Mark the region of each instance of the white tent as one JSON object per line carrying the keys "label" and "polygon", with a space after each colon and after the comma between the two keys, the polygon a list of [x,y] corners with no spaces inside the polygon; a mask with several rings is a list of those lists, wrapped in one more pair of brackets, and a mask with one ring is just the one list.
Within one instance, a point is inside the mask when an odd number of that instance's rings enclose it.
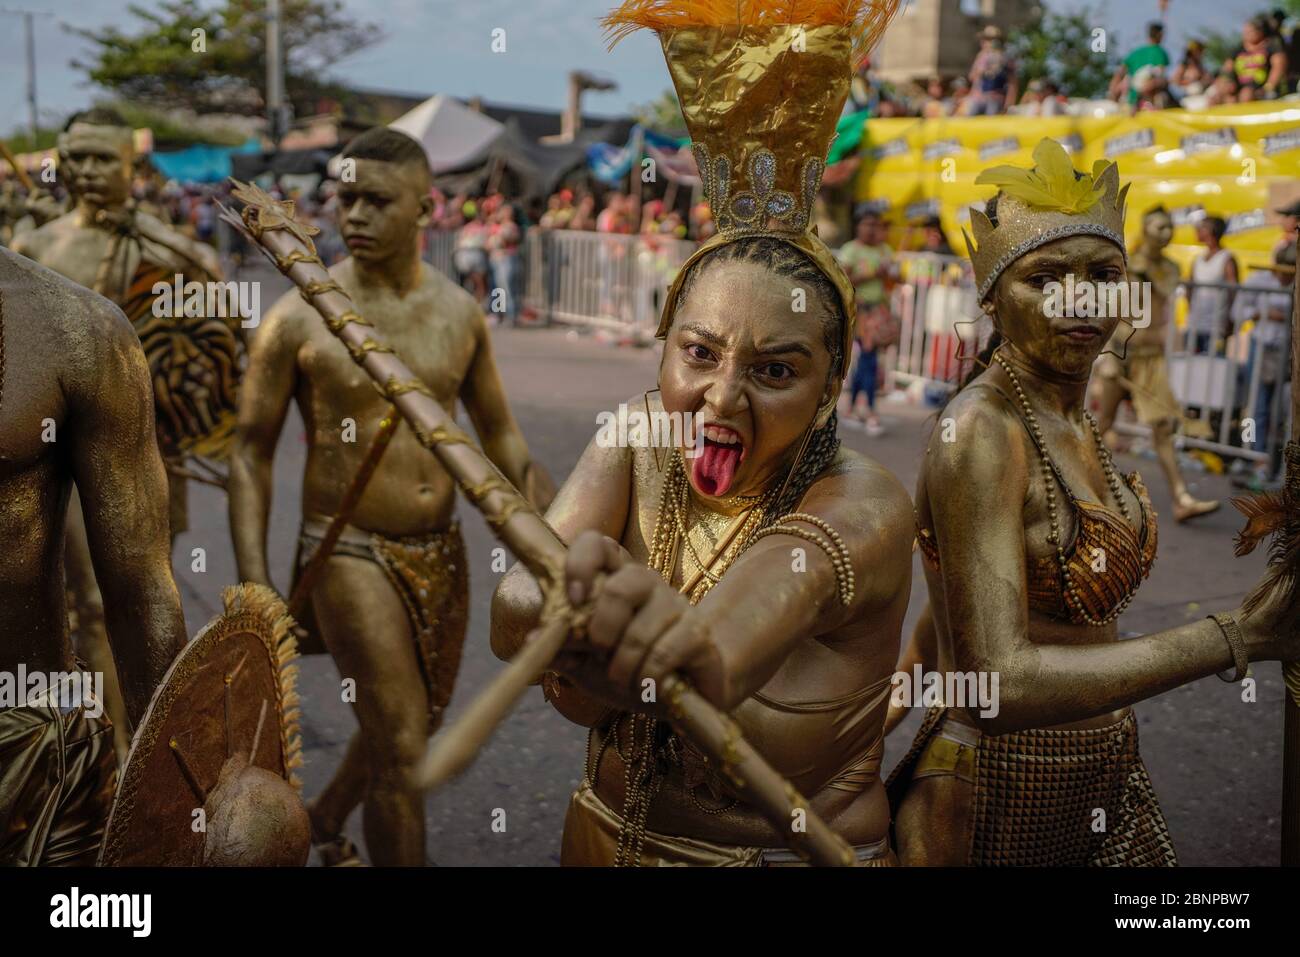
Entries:
{"label": "white tent", "polygon": [[411,136],[423,145],[433,174],[459,167],[471,160],[502,133],[504,125],[491,118],[473,111],[451,97],[436,94],[388,125]]}

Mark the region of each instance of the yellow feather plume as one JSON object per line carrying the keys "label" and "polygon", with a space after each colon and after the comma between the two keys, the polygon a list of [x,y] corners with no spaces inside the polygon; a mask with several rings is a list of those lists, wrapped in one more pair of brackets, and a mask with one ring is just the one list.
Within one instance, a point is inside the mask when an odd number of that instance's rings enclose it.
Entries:
{"label": "yellow feather plume", "polygon": [[769,25],[844,26],[853,33],[853,56],[855,61],[869,53],[897,12],[900,0],[627,0],[601,20],[611,48],[626,36],[640,29],[662,30],[684,27],[715,26],[765,26]]}
{"label": "yellow feather plume", "polygon": [[975,179],[976,185],[996,185],[1001,192],[1014,197],[1035,208],[1058,211],[1070,214],[1083,214],[1096,205],[1106,191],[1097,184],[1100,176],[1109,165],[1106,161],[1099,160],[1094,166],[1093,175],[1077,178],[1071,161],[1063,146],[1055,140],[1045,137],[1036,147],[1033,154],[1035,166],[1031,169],[1009,166],[997,166],[981,172]]}

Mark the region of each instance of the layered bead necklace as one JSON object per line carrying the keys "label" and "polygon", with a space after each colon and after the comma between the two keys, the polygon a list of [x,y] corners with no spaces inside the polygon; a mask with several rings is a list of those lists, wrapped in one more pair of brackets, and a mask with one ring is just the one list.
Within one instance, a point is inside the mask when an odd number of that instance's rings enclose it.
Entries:
{"label": "layered bead necklace", "polygon": [[[992,356],[1010,380],[1039,454],[1046,493],[1050,528],[1048,543],[1054,547],[1062,576],[1066,601],[1089,625],[1098,626],[1112,623],[1124,612],[1136,595],[1136,587],[1122,599],[1114,611],[1102,618],[1095,617],[1088,611],[1073,580],[1062,542],[1056,495],[1056,477],[1059,473],[1047,452],[1043,434],[1031,404],[1018,376],[1009,361],[997,350]],[[1090,413],[1085,410],[1083,415],[1091,430],[1108,487],[1125,522],[1131,522],[1130,512],[1121,492],[1119,477],[1111,456],[1102,439],[1098,425]]]}

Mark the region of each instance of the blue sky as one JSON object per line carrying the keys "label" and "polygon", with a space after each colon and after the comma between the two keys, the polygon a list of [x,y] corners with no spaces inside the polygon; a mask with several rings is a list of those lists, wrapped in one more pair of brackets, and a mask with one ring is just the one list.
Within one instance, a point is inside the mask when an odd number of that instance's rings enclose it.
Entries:
{"label": "blue sky", "polygon": [[[583,105],[594,113],[621,113],[631,105],[653,99],[669,85],[657,44],[651,34],[636,35],[624,41],[613,55],[606,51],[596,19],[615,4],[610,0],[345,0],[345,9],[361,20],[380,24],[386,39],[333,68],[336,77],[359,86],[422,94],[480,95],[491,101],[559,109],[564,103],[566,73],[574,67],[610,77],[620,85],[616,92],[588,95]],[[72,111],[87,106],[99,93],[67,65],[85,44],[59,27],[60,21],[84,28],[113,25],[128,28],[134,23],[127,10],[129,0],[2,0],[0,6],[38,9],[51,15],[36,18],[38,103],[43,123],[53,123]],[[1266,5],[1266,0],[1169,0],[1166,48],[1175,56],[1185,39],[1203,27],[1236,31],[1247,16]],[[19,17],[0,13],[0,132],[26,125],[26,81],[22,23]],[[1158,16],[1157,0],[1107,0],[1089,5],[1100,12],[1098,25],[1108,29],[1121,50],[1128,50],[1141,35],[1144,23]],[[506,31],[506,53],[491,53],[492,30],[499,27]],[[1045,0],[1049,9],[1077,9],[1078,0]],[[906,27],[905,13],[891,29]]]}

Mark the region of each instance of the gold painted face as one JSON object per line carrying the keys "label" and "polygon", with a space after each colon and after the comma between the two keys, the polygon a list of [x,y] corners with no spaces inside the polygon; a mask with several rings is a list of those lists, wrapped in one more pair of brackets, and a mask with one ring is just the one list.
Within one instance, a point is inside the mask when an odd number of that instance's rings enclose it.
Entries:
{"label": "gold painted face", "polygon": [[711,265],[706,260],[686,299],[677,310],[665,344],[659,377],[665,411],[695,417],[704,428],[704,453],[688,459],[687,472],[694,490],[705,498],[759,493],[793,458],[806,430],[833,393],[834,384],[828,383],[831,359],[825,343],[822,318],[826,307],[808,289],[803,312],[797,311],[796,283],[752,263],[730,262]]}
{"label": "gold painted face", "polygon": [[419,230],[428,223],[432,207],[425,174],[413,164],[397,164],[371,159],[355,159],[355,178],[353,182],[342,182],[338,191],[340,232],[352,256],[365,263],[377,264],[399,255],[405,255],[416,242]]}
{"label": "gold painted face", "polygon": [[1145,237],[1153,243],[1156,247],[1161,248],[1168,246],[1171,241],[1173,232],[1173,225],[1171,217],[1165,213],[1156,213],[1145,218],[1143,228]]}
{"label": "gold painted face", "polygon": [[1075,284],[1084,282],[1113,283],[1128,281],[1123,254],[1115,244],[1098,236],[1080,235],[1054,241],[1027,253],[1007,268],[997,280],[986,308],[992,312],[998,329],[1028,361],[1050,374],[1072,378],[1086,377],[1120,320],[1117,316],[1069,317],[1050,314],[1051,282],[1065,287],[1069,276]]}
{"label": "gold painted face", "polygon": [[122,131],[112,127],[100,128],[79,124],[77,128],[65,135],[60,147],[60,162],[66,176],[69,190],[81,200],[95,206],[115,206],[124,204],[130,195],[131,153],[129,139],[123,142]]}

